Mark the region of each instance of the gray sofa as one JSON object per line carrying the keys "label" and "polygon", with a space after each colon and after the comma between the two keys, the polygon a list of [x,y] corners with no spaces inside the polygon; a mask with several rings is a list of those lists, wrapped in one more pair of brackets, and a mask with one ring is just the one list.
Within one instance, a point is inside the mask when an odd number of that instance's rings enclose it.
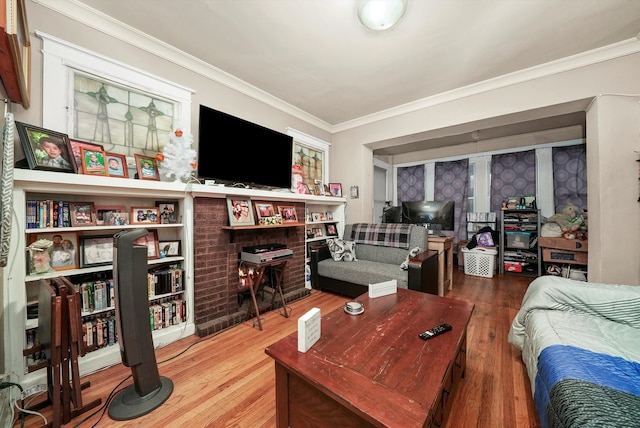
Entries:
{"label": "gray sofa", "polygon": [[[400,248],[379,242],[375,244],[364,243],[357,233],[367,227],[372,226],[378,230],[385,230],[387,224],[364,224],[346,225],[343,237],[344,241],[355,241],[355,253],[357,260],[353,261],[334,261],[327,244],[312,247],[310,251],[311,275],[312,287],[323,291],[328,291],[351,297],[356,297],[367,292],[369,284],[387,281],[396,279],[399,288],[410,289],[438,295],[438,273],[437,252],[432,250],[426,250],[428,235],[426,228],[414,225],[408,225],[408,248],[406,243]],[[423,251],[409,260],[407,270],[403,270],[400,266],[405,262],[410,250],[418,246]]]}

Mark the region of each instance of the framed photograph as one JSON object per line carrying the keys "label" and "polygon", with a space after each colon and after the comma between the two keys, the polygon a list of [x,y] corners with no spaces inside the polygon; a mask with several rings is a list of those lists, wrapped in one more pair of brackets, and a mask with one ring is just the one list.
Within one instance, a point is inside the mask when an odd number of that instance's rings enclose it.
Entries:
{"label": "framed photograph", "polygon": [[270,203],[258,202],[255,203],[255,208],[258,219],[259,220],[263,218],[269,217],[273,217],[275,214],[273,204]]}
{"label": "framed photograph", "polygon": [[100,150],[93,150],[82,147],[81,150],[82,165],[84,174],[91,175],[98,175],[105,176],[107,175],[106,160],[106,155],[104,151]]}
{"label": "framed photograph", "polygon": [[147,253],[148,259],[156,259],[160,258],[157,230],[150,230],[148,235],[139,238],[132,242],[135,244],[147,246]]}
{"label": "framed photograph", "polygon": [[158,207],[131,207],[130,212],[130,224],[160,224],[160,211]]}
{"label": "framed photograph", "polygon": [[344,196],[342,194],[342,188],[341,183],[330,183],[329,185],[330,191],[332,196],[340,197]]}
{"label": "framed photograph", "polygon": [[81,149],[84,148],[88,150],[104,151],[103,145],[82,141],[73,139],[69,139],[73,156],[73,161],[76,166],[77,173],[84,174],[83,166],[82,155]]}
{"label": "framed photograph", "polygon": [[332,196],[332,194],[330,190],[329,185],[325,184],[324,185],[324,193],[322,193],[326,196]]}
{"label": "framed photograph", "polygon": [[323,187],[321,183],[315,183],[313,189],[313,195],[322,196],[324,193]]}
{"label": "framed photograph", "polygon": [[118,213],[126,213],[128,218],[128,212],[125,206],[95,206],[96,218],[96,225],[118,225],[112,220],[113,214]]}
{"label": "framed photograph", "polygon": [[332,221],[333,219],[333,212],[331,211],[327,211],[325,214],[326,221],[327,220]]}
{"label": "framed photograph", "polygon": [[326,230],[328,238],[329,237],[334,237],[338,236],[337,227],[336,223],[328,223],[324,226],[326,226]]}
{"label": "framed photograph", "polygon": [[317,222],[322,221],[322,217],[321,213],[317,212],[313,212],[312,214],[311,212],[311,217],[313,222]]}
{"label": "framed photograph", "polygon": [[95,266],[109,265],[113,263],[113,243],[114,239],[112,235],[106,235],[102,236],[80,236],[80,267],[83,268]]}
{"label": "framed photograph", "polygon": [[77,169],[73,159],[72,150],[68,135],[42,128],[37,127],[16,121],[15,124],[29,168],[34,169],[47,170],[70,173],[76,173]]}
{"label": "framed photograph", "polygon": [[231,198],[230,196],[227,200],[227,204],[229,219],[229,225],[234,226],[255,225],[254,215],[252,209],[252,203],[250,198]]}
{"label": "framed photograph", "polygon": [[[12,102],[20,103],[27,110],[30,105],[31,79],[31,46],[25,4],[25,0],[13,0],[6,2],[6,9],[3,10],[7,17],[3,19],[6,35],[8,40],[7,44],[13,66],[16,71],[13,76],[3,75],[5,91]],[[9,14],[8,10],[13,10],[13,19],[9,19]],[[8,55],[5,50],[4,55]]]}
{"label": "framed photograph", "polygon": [[136,167],[137,171],[138,179],[145,180],[152,180],[159,181],[160,177],[156,160],[154,157],[146,156],[138,154],[134,154]]}
{"label": "framed photograph", "polygon": [[91,226],[97,225],[96,220],[95,208],[93,202],[70,202],[69,204],[71,225],[74,227]]}
{"label": "framed photograph", "polygon": [[110,152],[106,152],[107,176],[113,177],[128,178],[129,176],[127,167],[126,156],[124,155]]}
{"label": "framed photograph", "polygon": [[298,221],[296,210],[294,206],[278,206],[278,211],[282,219],[283,223],[297,223]]}
{"label": "framed photograph", "polygon": [[359,198],[359,187],[357,186],[351,186],[350,189],[350,198],[355,199]]}
{"label": "framed photograph", "polygon": [[311,229],[314,235],[314,238],[323,237],[324,235],[323,229],[320,227],[315,227]]}
{"label": "framed photograph", "polygon": [[181,255],[181,240],[173,240],[171,241],[159,241],[160,257],[168,257],[177,256]]}
{"label": "framed photograph", "polygon": [[78,236],[77,232],[59,232],[54,233],[38,234],[35,236],[31,236],[31,239],[37,240],[46,239],[53,242],[53,245],[49,248],[50,254],[50,264],[53,269],[57,271],[79,268],[78,257]]}
{"label": "framed photograph", "polygon": [[161,224],[173,224],[178,223],[178,201],[156,201],[156,205],[159,209],[160,221]]}

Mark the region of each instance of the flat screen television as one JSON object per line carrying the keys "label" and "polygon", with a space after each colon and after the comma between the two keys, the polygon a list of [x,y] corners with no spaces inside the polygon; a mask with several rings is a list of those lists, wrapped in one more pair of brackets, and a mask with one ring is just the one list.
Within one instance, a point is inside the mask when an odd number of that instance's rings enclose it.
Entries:
{"label": "flat screen television", "polygon": [[454,201],[406,201],[402,203],[402,213],[403,223],[408,223],[425,225],[431,230],[438,231],[443,230],[450,231],[454,231],[455,205]]}
{"label": "flat screen television", "polygon": [[199,135],[197,147],[198,159],[198,178],[202,181],[209,179],[227,185],[236,185],[263,188],[291,188],[291,178],[293,155],[293,137],[200,104],[199,115]]}

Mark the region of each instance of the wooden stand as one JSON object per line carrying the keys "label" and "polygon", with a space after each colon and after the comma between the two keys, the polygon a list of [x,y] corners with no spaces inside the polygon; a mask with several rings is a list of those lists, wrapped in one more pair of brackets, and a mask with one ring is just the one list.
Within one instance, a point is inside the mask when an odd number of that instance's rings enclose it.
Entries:
{"label": "wooden stand", "polygon": [[[254,271],[253,276],[248,276],[249,284],[249,288],[252,300],[252,305],[250,304],[247,311],[247,320],[251,318],[252,308],[255,313],[259,329],[263,331],[262,323],[260,316],[260,308],[257,302],[256,295],[257,290],[261,283],[267,266],[275,270],[275,283],[271,303],[267,308],[273,308],[275,303],[276,293],[280,296],[281,302],[284,312],[283,316],[288,318],[289,316],[285,302],[281,284],[285,268],[288,258],[284,258],[261,263],[255,263],[246,261],[242,261],[243,266],[253,267]],[[253,323],[255,327],[256,322]]]}
{"label": "wooden stand", "polygon": [[434,250],[438,251],[438,295],[444,297],[445,289],[452,290],[453,276],[453,237],[438,237],[429,235],[427,244],[429,250]]}
{"label": "wooden stand", "polygon": [[81,385],[78,364],[78,358],[84,355],[85,351],[82,340],[81,315],[81,305],[79,295],[66,278],[54,278],[52,284],[44,280],[40,282],[39,305],[39,324],[38,329],[40,341],[40,345],[24,350],[23,355],[29,355],[43,350],[48,358],[42,363],[28,368],[29,372],[47,367],[47,383],[48,399],[33,408],[41,408],[47,405],[51,404],[53,408],[53,420],[45,426],[57,428],[79,415],[101,404],[101,399],[94,400],[86,405],[82,403],[81,390],[89,386],[89,382]]}

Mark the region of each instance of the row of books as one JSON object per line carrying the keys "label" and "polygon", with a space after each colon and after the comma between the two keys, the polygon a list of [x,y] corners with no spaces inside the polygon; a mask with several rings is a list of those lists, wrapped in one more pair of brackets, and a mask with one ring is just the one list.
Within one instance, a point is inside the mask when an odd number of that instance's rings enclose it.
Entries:
{"label": "row of books", "polygon": [[71,215],[68,201],[54,200],[26,200],[26,225],[27,229],[42,228],[71,227]]}
{"label": "row of books", "polygon": [[187,316],[187,310],[186,301],[178,298],[179,299],[169,299],[150,306],[149,308],[151,328],[153,330],[157,330],[184,322],[186,322]]}

